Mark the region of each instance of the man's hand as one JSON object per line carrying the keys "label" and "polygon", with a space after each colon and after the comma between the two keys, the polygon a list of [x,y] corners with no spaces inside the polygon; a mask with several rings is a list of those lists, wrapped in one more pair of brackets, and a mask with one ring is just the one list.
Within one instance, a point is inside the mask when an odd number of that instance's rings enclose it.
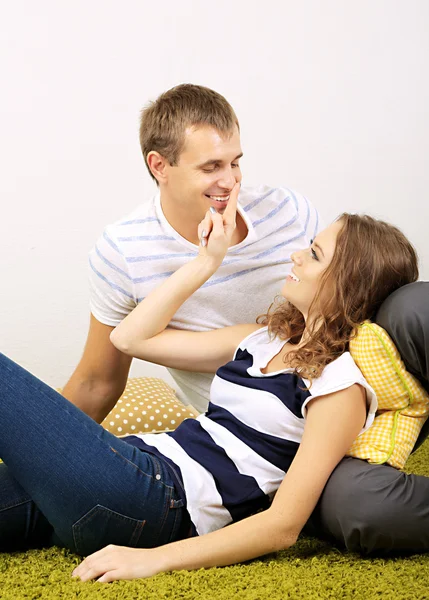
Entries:
{"label": "man's hand", "polygon": [[108,583],[118,580],[128,580],[153,576],[165,570],[162,565],[160,549],[139,549],[121,546],[109,545],[104,548],[86,557],[79,566],[75,568],[72,574],[73,577],[78,577],[83,581],[87,581],[95,579],[99,582]]}
{"label": "man's hand", "polygon": [[237,201],[240,188],[240,183],[236,183],[231,191],[228,204],[223,214],[207,211],[205,218],[201,222],[198,227],[198,236],[200,241],[199,256],[207,256],[216,260],[220,263],[223,259],[230,245],[231,241],[236,225],[236,219]]}

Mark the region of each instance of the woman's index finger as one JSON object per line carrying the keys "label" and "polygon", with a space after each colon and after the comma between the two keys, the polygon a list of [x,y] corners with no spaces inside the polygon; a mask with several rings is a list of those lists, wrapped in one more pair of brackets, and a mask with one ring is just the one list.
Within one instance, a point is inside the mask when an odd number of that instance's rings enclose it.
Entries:
{"label": "woman's index finger", "polygon": [[240,184],[241,183],[237,182],[231,191],[228,203],[223,215],[224,219],[224,222],[229,223],[233,223],[235,222],[237,206],[238,197],[240,189]]}

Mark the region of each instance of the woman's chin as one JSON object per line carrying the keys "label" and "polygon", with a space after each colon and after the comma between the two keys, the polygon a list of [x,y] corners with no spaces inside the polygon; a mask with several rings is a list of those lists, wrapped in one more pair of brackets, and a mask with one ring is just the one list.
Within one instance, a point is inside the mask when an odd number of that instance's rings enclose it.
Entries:
{"label": "woman's chin", "polygon": [[281,296],[291,304],[296,307],[297,307],[294,301],[294,294],[290,292],[292,291],[288,285],[289,284],[285,284],[280,293]]}
{"label": "woman's chin", "polygon": [[302,306],[300,302],[290,293],[289,294],[287,290],[282,290],[280,294],[286,301],[300,312],[305,316],[305,314],[307,310],[307,308]]}

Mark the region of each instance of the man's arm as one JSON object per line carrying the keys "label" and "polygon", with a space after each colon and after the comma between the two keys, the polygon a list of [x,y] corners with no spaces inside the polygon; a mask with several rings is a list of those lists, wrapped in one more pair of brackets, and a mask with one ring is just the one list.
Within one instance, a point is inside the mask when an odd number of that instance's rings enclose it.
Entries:
{"label": "man's arm", "polygon": [[126,355],[117,350],[110,341],[110,333],[114,328],[101,323],[91,314],[89,331],[83,355],[76,369],[63,390],[64,396],[100,424],[116,403],[125,388],[132,357]]}

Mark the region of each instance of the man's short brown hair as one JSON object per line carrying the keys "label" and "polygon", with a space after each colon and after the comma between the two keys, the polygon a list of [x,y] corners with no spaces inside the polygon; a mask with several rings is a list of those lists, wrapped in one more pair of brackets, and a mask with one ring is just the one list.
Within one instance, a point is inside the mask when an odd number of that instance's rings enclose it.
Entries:
{"label": "man's short brown hair", "polygon": [[165,92],[143,109],[141,113],[140,130],[140,143],[144,159],[149,172],[153,176],[147,162],[148,153],[155,150],[166,159],[172,166],[176,165],[183,147],[186,128],[190,126],[208,125],[225,134],[231,134],[235,126],[239,127],[238,120],[232,107],[222,95],[206,87],[189,84],[181,84]]}

